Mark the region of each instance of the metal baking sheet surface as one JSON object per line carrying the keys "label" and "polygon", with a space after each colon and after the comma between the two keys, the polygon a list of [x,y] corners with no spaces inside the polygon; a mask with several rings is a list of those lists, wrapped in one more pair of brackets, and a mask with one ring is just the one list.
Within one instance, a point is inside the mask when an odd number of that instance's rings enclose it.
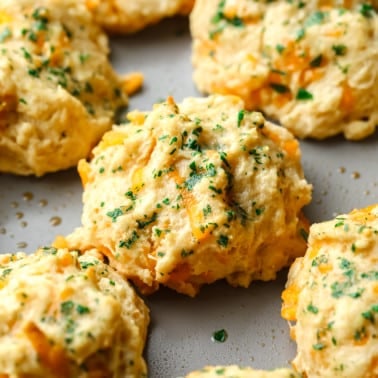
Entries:
{"label": "metal baking sheet surface", "polygon": [[[280,317],[280,294],[284,286],[287,272],[283,271],[276,281],[268,283],[255,282],[247,289],[235,289],[221,282],[203,288],[196,298],[189,298],[164,288],[145,300],[151,309],[152,318],[146,351],[150,378],[175,378],[208,364],[232,364],[249,365],[265,369],[286,366],[295,354],[295,344],[290,341],[287,324]],[[50,243],[57,234],[67,234],[80,224],[82,187],[75,168],[67,171],[48,175],[40,179],[7,175],[0,175],[0,252],[33,251],[38,247]],[[301,141],[302,159],[307,180],[314,185],[313,203],[304,210],[311,222],[326,220],[338,214],[378,202],[378,133],[362,142],[349,142],[337,137],[326,141]],[[192,81],[191,44],[187,19],[172,19],[132,36],[111,38],[112,62],[118,72],[141,71],[145,74],[144,90],[131,99],[129,109],[149,110],[153,103],[172,95],[178,102],[187,96],[199,96]],[[224,328],[229,336],[224,343],[212,341],[213,332]]]}

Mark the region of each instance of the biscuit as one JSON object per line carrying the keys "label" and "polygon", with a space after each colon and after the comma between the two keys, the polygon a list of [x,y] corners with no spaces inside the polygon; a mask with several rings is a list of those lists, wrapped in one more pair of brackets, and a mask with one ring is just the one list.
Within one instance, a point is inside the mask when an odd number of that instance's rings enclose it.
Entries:
{"label": "biscuit", "polygon": [[251,368],[247,367],[240,367],[236,365],[229,366],[208,366],[198,371],[193,372],[186,376],[186,378],[217,378],[221,377],[226,378],[301,378],[301,376],[292,370],[284,368],[269,371],[259,370],[255,370]]}
{"label": "biscuit", "polygon": [[0,317],[1,321],[0,340],[0,372],[3,377],[44,377],[48,378],[65,377],[116,377],[138,378],[146,376],[146,366],[142,354],[149,318],[148,310],[129,284],[108,266],[104,264],[96,251],[90,251],[81,257],[74,251],[46,247],[29,256],[22,253],[0,255]]}
{"label": "biscuit", "polygon": [[120,0],[85,0],[86,4],[88,8],[93,14],[96,21],[109,32],[114,33],[132,33],[140,30],[149,25],[156,23],[166,17],[170,17],[176,15],[187,15],[191,10],[193,6],[194,0],[140,0],[136,1]]}
{"label": "biscuit", "polygon": [[321,2],[315,1],[267,1],[197,0],[191,16],[191,31],[193,38],[193,50],[194,80],[200,91],[207,93],[227,93],[241,96],[249,109],[260,109],[269,117],[278,121],[299,137],[322,139],[338,134],[344,134],[345,138],[355,140],[364,138],[374,133],[378,120],[378,68],[376,64],[378,57],[378,17],[374,7],[367,2],[353,1],[343,5],[336,1]]}
{"label": "biscuit", "polygon": [[68,168],[76,165],[79,159],[86,157],[105,131],[111,128],[116,110],[127,104],[127,97],[122,90],[122,83],[113,70],[108,60],[108,43],[106,35],[93,23],[91,15],[82,3],[72,0],[5,0],[0,3],[0,160],[0,171],[24,175],[32,174],[40,176],[46,173]]}
{"label": "biscuit", "polygon": [[377,267],[378,255],[378,204],[364,209],[353,211],[349,214],[337,216],[334,220],[312,225],[310,231],[308,248],[305,257],[297,259],[290,270],[287,286],[282,296],[284,302],[282,310],[283,317],[294,322],[292,334],[297,344],[297,354],[293,362],[294,367],[305,376],[312,378],[342,377],[369,378],[378,376],[377,354],[378,344],[378,312],[377,293],[378,271]]}
{"label": "biscuit", "polygon": [[154,106],[151,112],[133,112],[128,115],[130,123],[120,126],[105,134],[101,142],[93,151],[93,158],[88,162],[82,160],[79,164],[79,172],[84,184],[82,226],[66,238],[70,247],[84,249],[95,246],[109,258],[110,264],[136,283],[145,292],[155,290],[161,284],[194,297],[201,285],[225,278],[233,285],[247,287],[252,280],[273,280],[277,272],[305,251],[305,242],[302,237],[307,226],[301,215],[301,208],[311,200],[311,187],[303,177],[298,143],[287,130],[265,121],[260,113],[245,111],[243,102],[236,96],[218,96],[206,98],[189,98],[177,105],[171,97],[165,102]]}

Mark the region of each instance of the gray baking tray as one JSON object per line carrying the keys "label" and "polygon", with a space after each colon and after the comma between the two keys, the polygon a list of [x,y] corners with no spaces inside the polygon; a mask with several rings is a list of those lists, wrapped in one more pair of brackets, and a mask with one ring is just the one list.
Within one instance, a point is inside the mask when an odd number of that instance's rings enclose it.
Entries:
{"label": "gray baking tray", "polygon": [[[235,289],[221,282],[203,288],[195,299],[185,297],[167,289],[163,289],[145,299],[151,310],[152,318],[146,351],[146,356],[149,366],[149,378],[175,378],[208,364],[232,364],[249,365],[264,369],[286,366],[295,354],[295,344],[290,341],[287,324],[280,317],[280,295],[285,283],[287,271],[283,271],[276,281],[268,283],[256,282],[247,289]],[[0,252],[14,252],[20,249],[31,253],[39,246],[49,244],[57,234],[66,234],[80,224],[82,188],[75,168],[38,179],[30,177],[16,177],[0,174]],[[324,141],[301,141],[302,158],[306,179],[314,185],[313,203],[304,210],[311,223],[326,220],[338,214],[378,202],[378,133],[361,142],[349,142],[340,137]],[[145,85],[143,91],[131,99],[129,109],[149,110],[153,103],[172,95],[178,102],[187,96],[199,96],[191,79],[192,71],[190,59],[191,42],[186,19],[172,19],[132,36],[111,38],[112,62],[118,72],[141,71],[145,74]],[[229,338],[223,343],[212,341],[214,331],[225,329]]]}

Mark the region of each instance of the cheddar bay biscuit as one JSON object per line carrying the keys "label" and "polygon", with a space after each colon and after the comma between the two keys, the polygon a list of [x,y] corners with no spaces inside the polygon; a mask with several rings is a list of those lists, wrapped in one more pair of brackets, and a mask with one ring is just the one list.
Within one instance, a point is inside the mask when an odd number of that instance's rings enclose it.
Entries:
{"label": "cheddar bay biscuit", "polygon": [[111,265],[131,279],[144,291],[154,290],[161,284],[192,296],[197,293],[201,285],[225,278],[234,286],[248,286],[252,280],[270,280],[275,278],[277,272],[305,251],[305,242],[301,236],[306,226],[301,217],[301,208],[311,200],[311,186],[305,181],[300,163],[300,153],[298,143],[288,131],[265,121],[260,113],[245,111],[243,102],[235,96],[212,96],[208,98],[189,98],[177,105],[171,97],[165,102],[154,106],[151,112],[133,112],[129,114],[130,124],[114,127],[93,151],[93,156],[89,163],[83,160],[79,164],[79,172],[84,184],[82,226],[67,238],[70,247],[85,249],[95,246],[109,258]]}
{"label": "cheddar bay biscuit", "polygon": [[230,366],[208,366],[200,370],[193,372],[186,376],[186,378],[216,378],[220,377],[227,378],[301,378],[301,375],[288,368],[283,368],[269,371],[261,370],[257,370],[247,367],[240,367],[236,365],[232,365]]}
{"label": "cheddar bay biscuit", "polygon": [[367,2],[307,1],[266,1],[198,0],[191,15],[191,30],[193,37],[193,52],[194,80],[200,91],[208,93],[229,93],[241,96],[249,109],[260,109],[267,115],[277,120],[299,137],[323,139],[338,134],[344,134],[347,139],[361,139],[373,133],[378,123],[378,69],[376,62],[378,55],[378,18],[374,7]]}
{"label": "cheddar bay biscuit", "polygon": [[0,315],[1,319],[0,342],[0,372],[2,376],[13,377],[101,377],[138,378],[146,376],[146,367],[142,354],[149,318],[148,311],[142,300],[138,298],[131,286],[101,260],[101,256],[95,251],[90,251],[82,257],[76,252],[48,247],[39,250],[33,255],[17,254],[0,255]]}
{"label": "cheddar bay biscuit", "polygon": [[191,10],[195,0],[140,0],[136,1],[122,0],[85,0],[87,7],[93,14],[96,21],[108,31],[114,33],[130,33],[138,31],[149,25],[153,24],[166,17],[170,17],[176,15],[187,15]]}
{"label": "cheddar bay biscuit", "polygon": [[93,22],[90,14],[82,3],[72,0],[18,0],[20,1],[6,0],[0,2],[0,82],[0,171],[25,175],[34,174],[38,176],[51,172],[75,166],[80,158],[86,157],[105,131],[111,127],[116,110],[127,103],[127,99],[121,88],[121,82],[113,70],[108,60],[108,45],[107,38]]}
{"label": "cheddar bay biscuit", "polygon": [[361,210],[355,210],[348,214],[337,216],[334,220],[312,225],[309,237],[309,245],[305,257],[297,259],[290,270],[287,286],[282,296],[284,301],[282,311],[283,317],[294,322],[292,334],[297,344],[297,354],[293,362],[295,368],[309,378],[351,377],[356,378],[372,378],[378,376],[377,354],[378,346],[378,303],[377,299],[378,277],[378,204]]}

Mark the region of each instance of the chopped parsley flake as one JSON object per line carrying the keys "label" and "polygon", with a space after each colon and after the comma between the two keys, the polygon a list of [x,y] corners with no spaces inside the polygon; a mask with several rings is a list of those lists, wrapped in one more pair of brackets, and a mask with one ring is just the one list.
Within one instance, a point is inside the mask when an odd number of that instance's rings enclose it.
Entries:
{"label": "chopped parsley flake", "polygon": [[[138,225],[138,229],[142,229],[154,222],[155,222],[157,218],[157,214],[155,211],[149,219],[145,214],[143,220],[136,220],[136,221]],[[164,200],[163,201],[164,203]]]}
{"label": "chopped parsley flake", "polygon": [[129,191],[125,193],[125,196],[129,198],[134,201],[136,200],[136,196],[135,195],[132,191]]}
{"label": "chopped parsley flake", "polygon": [[277,83],[271,83],[269,84],[272,89],[278,93],[282,94],[285,93],[289,92],[289,88],[285,85]]}
{"label": "chopped parsley flake", "polygon": [[326,346],[322,343],[315,343],[317,344],[313,344],[313,346],[312,346],[314,350],[319,351],[323,350],[325,347]]}
{"label": "chopped parsley flake", "polygon": [[315,314],[317,314],[319,312],[318,308],[311,303],[307,306],[307,310],[312,313]]}
{"label": "chopped parsley flake", "polygon": [[308,233],[305,229],[301,228],[300,228],[299,232],[301,237],[307,242],[309,234]]}
{"label": "chopped parsley flake", "polygon": [[283,54],[282,53],[285,49],[285,47],[283,45],[279,44],[277,44],[276,46],[276,50],[279,54]]}
{"label": "chopped parsley flake", "polygon": [[296,41],[300,41],[305,35],[305,29],[301,28],[302,29],[297,30],[296,35]]}
{"label": "chopped parsley flake", "polygon": [[223,31],[226,26],[231,25],[229,26],[240,27],[244,27],[244,23],[242,19],[241,18],[237,16],[231,17],[227,17],[227,16],[224,12],[225,2],[227,1],[223,0],[220,0],[217,10],[211,21],[213,25],[217,25],[216,29],[210,31],[209,36],[210,39],[214,39],[215,36]]}
{"label": "chopped parsley flake", "polygon": [[219,329],[221,330],[214,331],[212,336],[212,340],[218,342],[222,343],[226,341],[228,337],[228,335],[225,329]]}
{"label": "chopped parsley flake", "polygon": [[347,47],[345,45],[341,44],[337,45],[333,45],[332,48],[332,49],[337,56],[341,56],[345,55],[347,51]]}
{"label": "chopped parsley flake", "polygon": [[300,87],[297,93],[296,98],[298,100],[304,101],[305,100],[312,100],[313,98],[313,97],[312,93],[311,93],[305,89],[301,88]]}
{"label": "chopped parsley flake", "polygon": [[90,55],[88,54],[80,54],[79,57],[81,64],[83,64],[89,59]]}
{"label": "chopped parsley flake", "polygon": [[74,307],[74,303],[71,301],[66,301],[61,303],[60,310],[63,315],[69,315],[72,311]]}
{"label": "chopped parsley flake", "polygon": [[228,236],[221,234],[217,241],[217,243],[221,246],[225,248],[228,246],[229,240]]}
{"label": "chopped parsley flake", "polygon": [[126,240],[121,240],[119,243],[119,247],[121,248],[125,247],[128,249],[130,249],[135,242],[139,239],[139,237],[136,231],[134,230],[130,238]]}
{"label": "chopped parsley flake", "polygon": [[80,266],[82,269],[86,269],[91,266],[92,266],[96,265],[92,262],[82,261],[80,261]]}
{"label": "chopped parsley flake", "polygon": [[38,78],[39,76],[39,70],[30,68],[29,70],[28,68],[28,73],[30,76]]}
{"label": "chopped parsley flake", "polygon": [[0,33],[0,43],[2,43],[8,38],[12,35],[12,34],[11,30],[7,27],[3,29]]}
{"label": "chopped parsley flake", "polygon": [[195,253],[194,252],[193,250],[187,250],[183,249],[181,252],[181,256],[184,258],[189,256]]}
{"label": "chopped parsley flake", "polygon": [[115,209],[106,213],[107,216],[111,218],[113,223],[115,223],[117,220],[117,218],[123,215],[123,212],[121,208],[115,208]]}
{"label": "chopped parsley flake", "polygon": [[80,315],[89,313],[90,311],[88,307],[78,304],[76,308],[77,313],[80,314]]}
{"label": "chopped parsley flake", "polygon": [[325,13],[321,11],[317,11],[313,13],[306,19],[306,20],[304,24],[306,28],[307,27],[310,27],[314,25],[320,24],[324,21],[325,17]]}
{"label": "chopped parsley flake", "polygon": [[10,274],[12,270],[11,268],[7,268],[3,270],[1,276],[3,278]]}
{"label": "chopped parsley flake", "polygon": [[369,320],[373,325],[375,322],[375,320],[373,312],[370,310],[362,313],[361,314],[364,319]]}
{"label": "chopped parsley flake", "polygon": [[363,3],[359,5],[359,12],[366,18],[371,18],[375,12],[375,11],[372,5],[371,4]]}
{"label": "chopped parsley flake", "polygon": [[319,55],[315,57],[315,58],[310,61],[310,65],[313,69],[314,68],[321,66],[323,59],[323,58],[322,54],[319,54]]}
{"label": "chopped parsley flake", "polygon": [[240,127],[245,115],[245,111],[244,110],[240,110],[238,113],[237,120],[237,126]]}
{"label": "chopped parsley flake", "polygon": [[263,207],[261,208],[257,208],[255,209],[255,213],[258,217],[259,216],[264,212],[265,208]]}
{"label": "chopped parsley flake", "polygon": [[212,209],[210,205],[207,205],[204,209],[203,207],[203,212],[204,216],[205,216],[209,215],[212,211]]}
{"label": "chopped parsley flake", "polygon": [[220,152],[219,153],[220,159],[221,159],[224,164],[225,164],[227,168],[230,168],[231,167],[227,159],[227,153],[222,151]]}

